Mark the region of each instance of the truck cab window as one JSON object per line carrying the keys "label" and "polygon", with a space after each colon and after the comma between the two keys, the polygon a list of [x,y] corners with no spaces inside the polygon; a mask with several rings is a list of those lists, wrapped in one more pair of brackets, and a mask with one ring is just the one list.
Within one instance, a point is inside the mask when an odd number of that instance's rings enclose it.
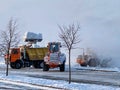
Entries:
{"label": "truck cab window", "polygon": [[18,50],[17,49],[13,49],[12,52],[12,54],[18,54]]}

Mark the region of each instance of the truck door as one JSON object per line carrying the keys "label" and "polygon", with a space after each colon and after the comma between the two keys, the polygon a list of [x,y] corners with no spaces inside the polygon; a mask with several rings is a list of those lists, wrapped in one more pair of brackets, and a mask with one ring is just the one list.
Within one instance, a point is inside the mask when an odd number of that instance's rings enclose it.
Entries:
{"label": "truck door", "polygon": [[15,61],[20,59],[20,49],[18,48],[13,48],[12,50],[11,48],[10,57],[10,62],[15,62]]}

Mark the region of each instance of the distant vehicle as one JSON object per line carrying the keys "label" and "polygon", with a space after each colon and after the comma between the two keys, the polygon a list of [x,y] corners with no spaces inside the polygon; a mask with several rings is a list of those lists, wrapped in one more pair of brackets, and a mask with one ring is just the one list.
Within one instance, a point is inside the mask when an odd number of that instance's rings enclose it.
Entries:
{"label": "distant vehicle", "polygon": [[98,65],[99,63],[97,58],[92,56],[93,55],[78,55],[76,62],[82,66],[86,67],[87,66],[94,67]]}
{"label": "distant vehicle", "polygon": [[54,68],[59,67],[60,71],[65,71],[65,66],[66,58],[65,54],[60,52],[61,43],[59,42],[49,42],[48,45],[48,52],[44,58],[44,60],[43,71],[47,71],[51,68]]}

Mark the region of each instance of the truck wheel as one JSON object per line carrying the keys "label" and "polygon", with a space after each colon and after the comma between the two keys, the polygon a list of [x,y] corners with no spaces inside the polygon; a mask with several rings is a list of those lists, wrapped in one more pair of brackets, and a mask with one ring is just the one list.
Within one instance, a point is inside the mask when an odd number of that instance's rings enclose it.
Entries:
{"label": "truck wheel", "polygon": [[36,61],[33,62],[33,67],[36,68],[38,68],[38,62]]}
{"label": "truck wheel", "polygon": [[49,66],[47,64],[46,65],[44,61],[43,66],[43,71],[49,71]]}
{"label": "truck wheel", "polygon": [[20,69],[23,65],[22,61],[20,60],[19,60],[15,62],[15,67],[16,69]]}
{"label": "truck wheel", "polygon": [[85,67],[87,67],[87,63],[83,63],[85,64],[80,64],[80,66]]}
{"label": "truck wheel", "polygon": [[44,62],[40,62],[39,64],[39,68],[43,68],[44,64]]}
{"label": "truck wheel", "polygon": [[65,70],[65,62],[62,62],[64,63],[60,65],[60,72],[64,72]]}
{"label": "truck wheel", "polygon": [[43,68],[43,61],[34,61],[33,64],[34,68]]}
{"label": "truck wheel", "polygon": [[15,63],[10,63],[10,67],[14,69],[15,69]]}

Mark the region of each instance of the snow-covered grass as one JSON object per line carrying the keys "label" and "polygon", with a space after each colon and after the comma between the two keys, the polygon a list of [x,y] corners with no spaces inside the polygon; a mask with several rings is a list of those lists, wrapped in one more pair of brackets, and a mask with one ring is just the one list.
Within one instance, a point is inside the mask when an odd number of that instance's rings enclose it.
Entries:
{"label": "snow-covered grass", "polygon": [[76,64],[72,66],[73,70],[74,68],[77,69],[83,70],[81,69],[86,70],[94,70],[107,71],[116,72],[120,72],[120,68],[118,67],[105,67],[107,68],[99,67],[92,67],[86,66],[88,67],[83,67],[78,64]]}
{"label": "snow-covered grass", "polygon": [[76,90],[120,90],[120,88],[119,87],[105,86],[101,85],[89,84],[75,83],[72,82],[71,84],[68,84],[68,82],[60,80],[51,80],[39,78],[38,80],[38,78],[28,77],[16,75],[10,75],[6,77],[5,75],[1,74],[0,75],[0,79],[7,80],[17,81],[22,82],[35,84],[42,85],[50,86],[63,88],[67,89]]}

